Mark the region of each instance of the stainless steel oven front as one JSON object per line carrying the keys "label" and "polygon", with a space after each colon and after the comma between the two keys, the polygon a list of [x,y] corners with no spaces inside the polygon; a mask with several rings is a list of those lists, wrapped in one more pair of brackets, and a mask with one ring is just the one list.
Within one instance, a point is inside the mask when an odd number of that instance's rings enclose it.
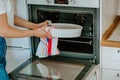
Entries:
{"label": "stainless steel oven front", "polygon": [[[82,33],[80,37],[72,38],[59,38],[58,45],[58,47],[60,50],[61,51],[59,56],[50,57],[42,59],[41,59],[35,54],[38,46],[38,44],[40,41],[40,39],[36,37],[32,37],[31,40],[31,46],[32,54],[32,58],[31,58],[15,70],[10,74],[12,78],[20,79],[33,80],[83,80],[85,76],[94,66],[94,65],[99,63],[99,8],[87,7],[82,7],[75,5],[71,5],[69,0],[44,0],[46,1],[41,0],[41,3],[37,2],[37,0],[33,1],[32,0],[28,0],[28,6],[29,20],[35,23],[37,23],[42,22],[46,20],[50,20],[54,23],[68,23],[77,24],[83,26],[83,28]],[[79,1],[77,0],[70,0],[75,2],[70,2],[75,4],[76,1]]]}

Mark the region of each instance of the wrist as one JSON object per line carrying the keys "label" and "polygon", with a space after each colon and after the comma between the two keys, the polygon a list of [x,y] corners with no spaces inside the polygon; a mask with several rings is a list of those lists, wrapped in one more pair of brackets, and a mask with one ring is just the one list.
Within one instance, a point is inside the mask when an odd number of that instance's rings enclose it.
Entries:
{"label": "wrist", "polygon": [[27,36],[35,36],[36,35],[36,31],[34,30],[29,30],[26,32]]}
{"label": "wrist", "polygon": [[35,23],[31,23],[31,29],[34,29],[32,30],[39,28],[39,25]]}

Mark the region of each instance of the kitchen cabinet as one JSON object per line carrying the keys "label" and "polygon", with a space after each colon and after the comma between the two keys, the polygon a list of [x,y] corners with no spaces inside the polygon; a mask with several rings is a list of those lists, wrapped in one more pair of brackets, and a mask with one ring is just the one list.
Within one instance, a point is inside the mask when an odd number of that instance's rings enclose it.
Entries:
{"label": "kitchen cabinet", "polygon": [[97,64],[94,68],[89,74],[85,80],[100,80],[100,69],[99,69]]}
{"label": "kitchen cabinet", "polygon": [[11,47],[22,48],[26,49],[30,49],[30,38],[6,38],[7,46]]}
{"label": "kitchen cabinet", "polygon": [[101,73],[102,77],[102,80],[120,80],[120,48],[112,47],[107,47],[103,46],[101,47],[101,51],[102,55],[101,53],[102,60],[101,58],[101,63],[102,73],[101,71],[102,75]]}
{"label": "kitchen cabinet", "polygon": [[102,80],[120,80],[120,71],[116,70],[114,70],[102,69]]}
{"label": "kitchen cabinet", "polygon": [[103,47],[103,45],[101,51],[102,49],[102,56],[101,54],[102,60],[102,68],[112,69],[119,70],[120,70],[120,48],[110,47]]}
{"label": "kitchen cabinet", "polygon": [[26,49],[18,48],[13,48],[9,47],[7,50],[6,59],[7,63],[6,67],[7,73],[9,73],[15,69],[20,65],[31,57],[30,50]]}
{"label": "kitchen cabinet", "polygon": [[[28,20],[28,15],[27,11],[29,11],[27,9],[26,0],[14,0],[15,5],[14,3],[15,8],[14,6],[15,12],[15,14],[26,20]],[[24,48],[30,48],[30,38],[26,37],[28,38],[6,38],[7,44],[7,46],[15,47]],[[25,28],[21,28],[16,26],[17,28],[25,30]]]}

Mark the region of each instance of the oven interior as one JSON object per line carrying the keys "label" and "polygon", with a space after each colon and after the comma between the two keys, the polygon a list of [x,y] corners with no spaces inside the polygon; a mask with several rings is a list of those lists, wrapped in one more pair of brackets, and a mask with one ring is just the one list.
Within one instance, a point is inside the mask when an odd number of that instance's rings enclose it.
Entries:
{"label": "oven interior", "polygon": [[[93,44],[92,45],[93,41],[93,23],[94,25],[93,20],[93,14],[91,13],[83,13],[85,12],[81,13],[83,12],[79,13],[71,13],[71,11],[67,12],[69,11],[65,12],[66,11],[61,12],[63,11],[59,12],[58,10],[58,12],[54,10],[49,10],[50,9],[46,10],[38,10],[37,13],[37,20],[38,22],[42,22],[48,19],[49,20],[50,20],[54,23],[66,23],[77,24],[83,26],[83,29],[81,37],[75,38],[59,38],[58,45],[58,47],[60,50],[61,51],[75,52],[79,53],[79,52],[83,53],[87,53],[92,54],[93,52],[93,46],[92,48]],[[73,46],[76,48],[71,47]]]}
{"label": "oven interior", "polygon": [[29,20],[35,23],[43,22],[43,21],[47,20],[51,20],[53,24],[54,23],[68,23],[77,24],[83,26],[83,28],[82,33],[80,37],[72,38],[59,38],[58,45],[59,50],[61,51],[60,55],[41,59],[35,54],[38,46],[38,44],[40,41],[40,39],[36,37],[31,37],[31,47],[32,57],[12,72],[10,74],[11,78],[19,80],[23,79],[26,80],[82,80],[91,69],[92,68],[97,64],[99,63],[99,23],[98,19],[99,13],[98,15],[99,10],[95,8],[83,8],[73,7],[55,6],[51,6],[41,5],[43,6],[37,5],[28,5],[29,16]]}
{"label": "oven interior", "polygon": [[[97,9],[93,8],[79,8],[73,7],[75,8],[70,7],[48,6],[31,6],[32,8],[28,11],[32,10],[32,12],[30,18],[31,21],[37,23],[42,22],[46,20],[51,20],[53,24],[54,23],[64,23],[77,24],[82,26],[83,28],[82,33],[80,37],[72,38],[59,38],[58,41],[58,48],[61,52],[60,56],[72,57],[73,58],[90,59],[94,59],[96,56],[98,52],[98,46],[95,45],[99,45],[98,41],[98,37],[96,36],[99,36],[98,31],[99,27],[98,26],[97,13]],[[32,37],[31,39],[32,44],[32,48],[35,47],[32,50],[32,53],[36,53],[36,50],[40,41],[40,39],[35,37]],[[36,54],[32,54],[35,56],[36,56]]]}

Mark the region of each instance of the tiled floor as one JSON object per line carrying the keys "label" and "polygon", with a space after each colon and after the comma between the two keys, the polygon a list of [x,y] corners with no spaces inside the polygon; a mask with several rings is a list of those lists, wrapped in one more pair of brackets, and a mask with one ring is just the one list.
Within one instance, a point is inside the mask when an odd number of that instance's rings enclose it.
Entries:
{"label": "tiled floor", "polygon": [[7,64],[6,69],[9,74],[11,71],[12,71],[25,61],[29,58],[30,58],[30,50],[18,48],[9,48],[8,47],[6,56]]}

